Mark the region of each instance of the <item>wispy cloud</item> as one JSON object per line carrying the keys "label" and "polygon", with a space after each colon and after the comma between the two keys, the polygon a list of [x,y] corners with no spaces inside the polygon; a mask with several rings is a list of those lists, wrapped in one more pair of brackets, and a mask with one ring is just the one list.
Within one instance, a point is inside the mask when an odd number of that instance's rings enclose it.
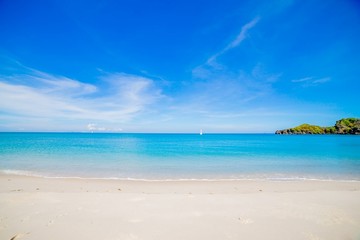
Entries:
{"label": "wispy cloud", "polygon": [[260,18],[258,17],[254,18],[254,19],[247,23],[243,26],[242,27],[239,33],[235,38],[234,40],[230,42],[227,46],[215,54],[210,57],[205,63],[216,67],[217,65],[216,61],[218,57],[224,54],[228,51],[238,46],[243,41],[247,38],[248,35],[248,31],[252,28],[259,22]]}
{"label": "wispy cloud", "polygon": [[262,64],[258,63],[250,71],[238,70],[240,71],[220,70],[208,71],[206,77],[202,78],[201,81],[196,81],[187,92],[187,100],[184,105],[184,106],[192,111],[196,111],[204,115],[214,112],[224,111],[235,112],[241,111],[253,103],[270,95],[273,93],[273,85],[281,76],[281,74],[275,73],[268,73]]}
{"label": "wispy cloud", "polygon": [[229,44],[228,45],[222,52],[223,53],[233,48],[238,46],[247,36],[247,32],[257,24],[260,19],[258,16],[251,21],[247,23],[242,27],[240,32],[233,41]]}
{"label": "wispy cloud", "polygon": [[[79,81],[61,76],[57,76],[35,70],[32,70],[25,74],[0,77],[0,111],[4,112],[9,116],[21,116],[22,122],[31,121],[35,124],[42,119],[48,119],[48,125],[60,119],[64,121],[75,122],[94,121],[114,125],[123,123],[146,110],[146,108],[164,97],[160,88],[154,80],[145,77],[121,73],[110,73],[100,77],[101,81],[101,85],[97,86],[93,84],[83,83]],[[88,125],[87,128],[95,128],[95,125]]]}
{"label": "wispy cloud", "polygon": [[217,60],[220,56],[225,54],[226,53],[230,50],[239,46],[248,36],[248,31],[254,27],[259,21],[261,17],[255,17],[254,19],[242,26],[240,31],[238,35],[224,48],[214,54],[210,57],[202,64],[193,69],[192,72],[193,77],[198,78],[205,78],[209,77],[212,73],[226,69],[226,67],[218,62]]}
{"label": "wispy cloud", "polygon": [[268,73],[265,66],[259,62],[249,69],[242,69],[242,65],[235,68],[231,68],[222,63],[219,57],[226,54],[231,50],[240,46],[243,41],[249,36],[249,30],[253,29],[260,20],[259,16],[242,26],[240,31],[234,39],[218,52],[214,54],[204,63],[193,69],[192,76],[195,80],[193,97],[191,101],[197,103],[192,105],[192,109],[198,109],[199,112],[204,111],[204,115],[210,113],[204,109],[216,112],[217,110],[234,111],[241,111],[245,106],[258,99],[266,96],[272,92],[272,84],[280,78],[281,74],[277,73]]}
{"label": "wispy cloud", "polygon": [[301,86],[306,87],[317,86],[321,84],[325,83],[331,80],[331,78],[329,77],[318,78],[312,77],[305,77],[303,78],[290,80],[292,81],[290,82],[297,83],[301,84]]}
{"label": "wispy cloud", "polygon": [[306,78],[296,79],[292,80],[292,82],[296,83],[301,82],[305,82],[310,80],[314,78],[312,77],[304,77]]}
{"label": "wispy cloud", "polygon": [[316,79],[312,81],[312,84],[318,85],[319,84],[325,83],[331,80],[331,78],[330,77],[326,77],[324,78]]}

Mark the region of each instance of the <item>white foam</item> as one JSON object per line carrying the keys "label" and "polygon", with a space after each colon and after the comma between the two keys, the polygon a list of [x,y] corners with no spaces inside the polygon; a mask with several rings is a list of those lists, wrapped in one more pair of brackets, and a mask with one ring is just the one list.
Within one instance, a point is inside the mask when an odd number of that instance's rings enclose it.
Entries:
{"label": "white foam", "polygon": [[1,173],[8,175],[14,175],[36,177],[52,179],[73,179],[96,180],[108,180],[131,181],[156,182],[218,182],[244,181],[268,181],[273,182],[282,181],[286,182],[293,181],[322,181],[329,182],[327,181],[346,182],[360,182],[360,180],[356,179],[339,179],[304,177],[258,177],[250,177],[228,178],[166,178],[150,179],[142,178],[120,177],[91,177],[69,176],[54,176],[46,175],[30,171],[20,170],[7,169],[3,170],[0,170],[0,174]]}
{"label": "white foam", "polygon": [[44,177],[41,175],[30,171],[20,170],[4,169],[6,170],[0,170],[1,173],[9,175],[14,175],[27,176],[40,177]]}

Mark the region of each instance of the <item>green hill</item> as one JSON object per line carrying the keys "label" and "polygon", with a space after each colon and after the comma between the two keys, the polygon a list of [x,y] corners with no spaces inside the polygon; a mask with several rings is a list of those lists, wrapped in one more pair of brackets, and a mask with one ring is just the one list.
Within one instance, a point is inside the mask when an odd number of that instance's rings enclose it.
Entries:
{"label": "green hill", "polygon": [[306,124],[302,124],[296,127],[282,130],[278,130],[274,133],[279,134],[356,134],[356,135],[360,134],[360,119],[358,118],[343,118],[345,119],[338,120],[334,126],[328,127],[322,127],[315,125]]}
{"label": "green hill", "polygon": [[337,133],[340,134],[360,134],[360,119],[354,118],[345,118],[347,119],[342,119],[336,122],[335,127]]}

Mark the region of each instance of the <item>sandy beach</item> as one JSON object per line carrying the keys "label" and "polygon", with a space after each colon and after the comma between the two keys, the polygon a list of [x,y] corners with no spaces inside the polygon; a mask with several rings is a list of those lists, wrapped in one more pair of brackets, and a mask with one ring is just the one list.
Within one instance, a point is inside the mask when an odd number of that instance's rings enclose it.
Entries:
{"label": "sandy beach", "polygon": [[0,239],[8,240],[21,239],[47,240],[80,239],[101,239],[105,240],[126,239],[215,239],[307,239],[311,240],[330,239],[360,239],[360,182],[322,181],[183,181],[158,182],[82,179],[51,179],[1,174],[0,179]]}

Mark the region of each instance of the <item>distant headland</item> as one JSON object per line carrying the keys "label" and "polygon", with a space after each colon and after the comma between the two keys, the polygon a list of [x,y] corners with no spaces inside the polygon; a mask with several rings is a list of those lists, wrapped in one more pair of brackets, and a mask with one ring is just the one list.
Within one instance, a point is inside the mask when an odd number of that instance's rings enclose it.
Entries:
{"label": "distant headland", "polygon": [[336,125],[329,127],[321,127],[316,125],[304,124],[298,126],[293,128],[290,128],[282,130],[278,130],[274,133],[277,134],[345,134],[360,135],[360,119],[358,118],[343,118],[343,119],[336,121]]}

